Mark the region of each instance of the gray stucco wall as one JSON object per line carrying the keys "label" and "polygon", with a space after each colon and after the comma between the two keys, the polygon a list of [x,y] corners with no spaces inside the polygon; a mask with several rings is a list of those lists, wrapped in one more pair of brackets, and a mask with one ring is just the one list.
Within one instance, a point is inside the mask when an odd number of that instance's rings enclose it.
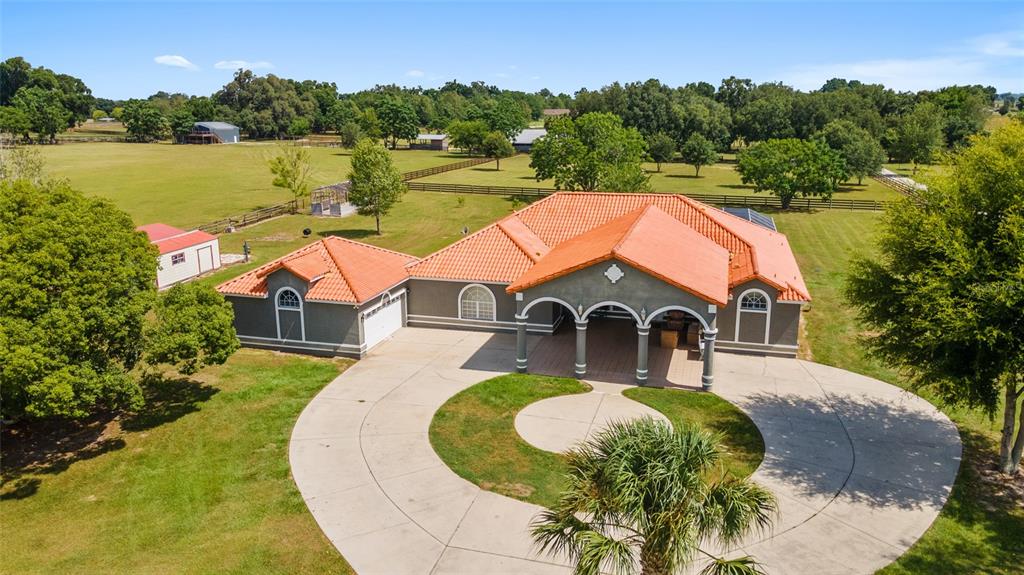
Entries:
{"label": "gray stucco wall", "polygon": [[[584,311],[596,304],[606,301],[615,301],[630,307],[639,314],[643,310],[650,314],[665,306],[682,306],[688,308],[701,317],[711,326],[715,325],[716,313],[710,311],[708,303],[694,295],[670,285],[621,261],[602,262],[523,291],[523,305],[524,309],[533,301],[543,297],[554,297],[564,301],[578,311],[581,305]],[[613,284],[607,277],[605,273],[613,263],[625,274]],[[529,321],[534,322],[534,313],[544,304],[538,304],[529,309]]]}
{"label": "gray stucco wall", "polygon": [[[496,322],[491,322],[459,319],[459,296],[464,287],[478,282],[411,279],[406,284],[409,292],[408,303],[409,322],[416,325],[443,327],[462,327],[470,329],[502,330],[509,331],[515,329],[516,302],[513,296],[506,293],[506,285],[496,284],[479,284],[490,290],[495,299],[496,309]],[[543,326],[550,326],[555,317],[553,305],[548,304],[537,307],[537,314],[531,313],[530,324],[536,324],[539,329]]]}
{"label": "gray stucco wall", "polygon": [[[278,270],[267,277],[268,294],[266,298],[239,297],[227,295],[226,299],[232,304],[235,316],[234,325],[241,340],[248,344],[258,344],[253,338],[272,340],[261,345],[265,347],[296,347],[333,354],[357,355],[361,341],[359,329],[359,310],[353,304],[336,304],[305,301],[308,284],[285,270]],[[305,339],[298,336],[290,338],[286,341],[278,340],[275,298],[278,291],[286,286],[296,291],[302,299],[302,318],[304,323]],[[374,304],[377,300],[370,300],[363,307]],[[281,313],[299,315],[295,312],[285,311]]]}
{"label": "gray stucco wall", "polygon": [[[753,344],[752,350],[778,346],[794,348],[798,343],[800,313],[802,305],[777,302],[778,290],[759,280],[753,280],[731,289],[732,298],[727,306],[720,310],[718,321],[719,333],[718,342],[734,342],[738,344]],[[738,340],[736,328],[737,311],[741,295],[749,289],[760,289],[768,295],[771,301],[770,326],[766,345],[764,323],[768,319],[768,314],[742,312]],[[726,344],[723,349],[733,347]]]}

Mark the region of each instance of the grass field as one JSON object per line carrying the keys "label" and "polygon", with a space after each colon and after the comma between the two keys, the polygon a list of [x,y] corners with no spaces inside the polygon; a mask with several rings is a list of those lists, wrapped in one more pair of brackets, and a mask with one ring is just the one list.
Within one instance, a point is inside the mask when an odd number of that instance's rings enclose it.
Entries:
{"label": "grass field", "polygon": [[[273,187],[267,159],[276,153],[275,144],[199,145],[113,143],[82,143],[41,147],[48,175],[69,179],[73,187],[88,194],[109,198],[119,207],[129,213],[138,224],[161,222],[182,227],[193,226],[291,200],[288,190]],[[336,148],[308,148],[312,161],[311,183],[315,186],[345,180],[350,166],[350,151]],[[463,157],[435,151],[399,150],[392,153],[396,164],[402,172],[459,161]]]}
{"label": "grass field", "polygon": [[[957,423],[964,445],[964,456],[957,482],[950,499],[927,533],[900,559],[882,571],[886,575],[979,573],[1002,575],[1022,572],[1021,558],[1024,554],[1024,504],[996,481],[986,478],[985,470],[992,468],[998,453],[999,423],[979,411],[939,405]],[[814,300],[805,314],[807,342],[816,361],[861,373],[898,385],[903,383],[898,374],[868,355],[859,340],[864,333],[852,308],[841,297],[849,262],[854,256],[871,254],[881,218],[880,214],[825,211],[813,214],[773,214],[780,230],[788,235]]]}
{"label": "grass field", "polygon": [[[551,506],[557,501],[564,486],[564,456],[531,446],[521,439],[514,427],[515,415],[528,405],[546,398],[589,391],[589,385],[574,379],[522,374],[508,374],[482,382],[453,396],[435,414],[430,427],[431,444],[443,461],[459,475],[485,489],[539,505]],[[675,425],[692,423],[722,434],[727,453],[724,459],[727,469],[742,476],[752,473],[763,458],[764,445],[756,426],[738,409],[715,395],[669,389],[643,388],[626,390],[626,395],[661,411]]]}
{"label": "grass field", "polygon": [[61,446],[36,435],[28,443],[41,451],[44,444],[63,452],[91,440],[86,448],[32,467],[19,467],[9,434],[4,436],[4,485],[1,492],[4,528],[2,547],[4,573],[37,574],[148,573],[243,574],[348,573],[352,571],[321,533],[289,475],[288,440],[296,417],[314,395],[351,362],[322,360],[253,350],[241,350],[223,366],[207,369],[193,379],[172,379],[161,382],[141,413],[116,420],[98,420]]}
{"label": "grass field", "polygon": [[[743,184],[730,155],[724,162],[701,168],[700,177],[695,177],[693,167],[682,163],[667,163],[662,165],[662,171],[657,173],[655,164],[646,164],[645,168],[651,176],[651,186],[656,192],[728,195],[755,195],[753,187]],[[436,175],[416,180],[416,182],[554,188],[554,182],[550,180],[536,181],[533,169],[529,167],[530,158],[526,153],[500,161],[500,170],[495,170],[495,164],[490,163]],[[861,186],[852,183],[844,184],[833,197],[837,199],[889,200],[898,197],[896,192],[869,178],[865,178]]]}
{"label": "grass field", "polygon": [[[382,221],[382,235],[376,236],[374,218],[355,215],[343,218],[321,217],[298,215],[279,217],[220,237],[221,253],[242,253],[243,242],[248,241],[252,250],[252,261],[248,264],[237,264],[223,269],[203,280],[214,284],[219,283],[325,236],[336,235],[423,257],[461,238],[464,227],[473,232],[510,213],[515,207],[509,199],[496,196],[466,196],[463,200],[453,194],[415,192],[407,194]],[[308,227],[312,232],[309,238],[303,237],[302,231]]]}

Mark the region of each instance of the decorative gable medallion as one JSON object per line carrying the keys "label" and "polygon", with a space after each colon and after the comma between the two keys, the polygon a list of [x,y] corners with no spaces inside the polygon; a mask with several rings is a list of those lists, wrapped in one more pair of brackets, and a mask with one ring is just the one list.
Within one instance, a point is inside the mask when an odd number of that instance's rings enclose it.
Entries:
{"label": "decorative gable medallion", "polygon": [[625,274],[617,265],[613,263],[604,273],[605,277],[613,284],[617,283]]}

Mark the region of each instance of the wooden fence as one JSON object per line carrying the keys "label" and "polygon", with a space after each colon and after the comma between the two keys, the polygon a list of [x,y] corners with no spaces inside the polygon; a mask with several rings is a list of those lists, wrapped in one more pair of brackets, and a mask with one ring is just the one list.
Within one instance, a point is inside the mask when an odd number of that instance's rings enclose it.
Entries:
{"label": "wooden fence", "polygon": [[437,174],[469,167],[491,162],[494,159],[486,158],[471,158],[464,161],[407,172],[402,175],[404,181],[412,180],[426,177]]}
{"label": "wooden fence", "polygon": [[906,196],[913,198],[918,196],[920,191],[919,184],[910,178],[893,173],[887,173],[883,172],[872,176],[871,177],[882,184]]}
{"label": "wooden fence", "polygon": [[291,201],[259,209],[239,215],[233,216],[200,226],[196,229],[213,234],[223,233],[229,229],[244,227],[282,215],[293,214],[306,207],[306,202],[302,200],[291,200]]}
{"label": "wooden fence", "polygon": [[[468,185],[434,183],[408,182],[409,191],[494,195],[528,197],[544,197],[559,190],[548,188]],[[831,200],[814,197],[794,198],[789,208],[804,209],[840,209],[877,211],[885,208],[886,202],[870,200],[832,199]],[[781,209],[782,205],[779,198],[769,195],[747,195],[741,196],[731,195],[683,194],[693,199],[718,206],[737,206]]]}

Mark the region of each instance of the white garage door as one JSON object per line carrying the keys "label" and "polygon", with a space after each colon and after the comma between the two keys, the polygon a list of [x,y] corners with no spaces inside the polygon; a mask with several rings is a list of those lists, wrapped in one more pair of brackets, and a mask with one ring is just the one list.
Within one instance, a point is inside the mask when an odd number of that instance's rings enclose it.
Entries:
{"label": "white garage door", "polygon": [[385,300],[377,307],[364,313],[364,334],[367,350],[372,348],[381,341],[385,339],[402,326],[402,304],[401,297],[388,300],[385,294]]}

